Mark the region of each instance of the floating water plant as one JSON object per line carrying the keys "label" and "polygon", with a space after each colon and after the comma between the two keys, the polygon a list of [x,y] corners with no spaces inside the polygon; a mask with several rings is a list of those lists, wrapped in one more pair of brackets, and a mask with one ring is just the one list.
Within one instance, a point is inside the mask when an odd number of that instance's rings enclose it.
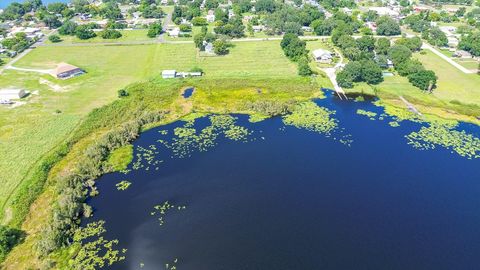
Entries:
{"label": "floating water plant", "polygon": [[392,121],[388,123],[390,124],[389,125],[392,127],[398,127],[401,125],[396,121]]}
{"label": "floating water plant", "polygon": [[416,148],[422,150],[435,149],[436,146],[440,146],[452,150],[461,156],[471,159],[480,157],[480,139],[462,130],[462,131],[455,130],[451,125],[445,125],[433,123],[427,127],[423,127],[417,132],[413,132],[406,137],[411,145]]}
{"label": "floating water plant", "polygon": [[366,116],[371,120],[375,120],[375,118],[377,115],[377,113],[369,111],[367,111],[362,109],[358,109],[356,113],[360,115],[362,115]]}
{"label": "floating water plant", "polygon": [[106,231],[104,227],[105,221],[99,221],[87,224],[87,226],[77,229],[73,238],[74,243],[80,247],[74,259],[70,263],[71,269],[91,270],[103,268],[125,259],[124,255],[127,251],[126,249],[118,250],[114,248],[120,242],[117,240],[107,240],[102,236]]}
{"label": "floating water plant", "polygon": [[124,180],[116,184],[117,191],[118,190],[123,191],[127,189],[131,184],[131,182]]}
{"label": "floating water plant", "polygon": [[179,205],[177,206],[173,204],[170,204],[168,200],[163,203],[158,205],[153,206],[155,210],[150,213],[151,217],[156,215],[160,216],[158,218],[160,226],[164,225],[165,221],[165,217],[167,213],[172,211],[173,210],[181,211],[186,209],[186,206],[182,205],[184,206]]}
{"label": "floating water plant", "polygon": [[186,157],[190,157],[194,151],[198,151],[203,152],[215,146],[218,136],[223,135],[228,139],[236,141],[247,141],[248,137],[251,133],[247,128],[235,125],[237,118],[230,115],[211,115],[209,118],[211,124],[208,126],[200,130],[196,130],[194,127],[194,120],[187,121],[184,126],[175,128],[174,131],[174,136],[171,141],[161,140],[157,140],[172,151],[174,157],[184,158]]}
{"label": "floating water plant", "polygon": [[163,162],[163,161],[156,158],[159,153],[156,146],[155,145],[151,145],[146,148],[145,148],[141,146],[137,146],[136,151],[137,151],[136,155],[136,159],[132,167],[133,170],[137,170],[143,168],[146,170],[149,170],[151,166],[158,168],[158,165]]}
{"label": "floating water plant", "polygon": [[306,102],[300,104],[296,106],[292,113],[287,115],[283,116],[283,122],[287,125],[289,125],[328,135],[336,129],[338,125],[337,120],[332,117],[335,112],[326,108],[320,107],[313,102]]}

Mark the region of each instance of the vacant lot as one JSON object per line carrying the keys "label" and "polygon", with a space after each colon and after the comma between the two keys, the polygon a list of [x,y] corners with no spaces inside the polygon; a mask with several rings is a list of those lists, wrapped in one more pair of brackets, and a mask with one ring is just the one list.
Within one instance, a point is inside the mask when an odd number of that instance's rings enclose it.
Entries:
{"label": "vacant lot", "polygon": [[[68,136],[83,117],[93,109],[108,103],[117,98],[117,90],[133,82],[148,79],[158,75],[164,69],[175,69],[181,71],[187,71],[196,66],[203,68],[206,78],[267,79],[297,77],[297,70],[295,65],[285,58],[279,46],[279,41],[235,43],[229,55],[220,57],[199,57],[193,44],[168,44],[117,46],[82,46],[38,47],[14,65],[18,67],[31,68],[53,68],[58,62],[66,62],[80,67],[88,71],[85,75],[65,81],[55,79],[47,75],[6,70],[0,78],[0,87],[19,87],[34,92],[23,106],[11,109],[0,107],[0,172],[2,183],[0,190],[0,214],[4,215],[4,204],[22,178],[39,158]],[[62,91],[55,90],[44,81],[61,87]]]}

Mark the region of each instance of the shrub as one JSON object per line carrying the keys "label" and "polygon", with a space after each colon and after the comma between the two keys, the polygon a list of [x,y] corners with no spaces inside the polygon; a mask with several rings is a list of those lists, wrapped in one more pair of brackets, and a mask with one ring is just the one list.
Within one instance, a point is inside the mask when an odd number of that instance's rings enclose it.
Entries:
{"label": "shrub", "polygon": [[55,35],[50,35],[48,39],[53,43],[57,43],[62,41],[62,40],[59,36],[54,34]]}
{"label": "shrub", "polygon": [[118,30],[110,29],[106,29],[100,33],[100,36],[104,39],[117,39],[121,37],[122,35]]}

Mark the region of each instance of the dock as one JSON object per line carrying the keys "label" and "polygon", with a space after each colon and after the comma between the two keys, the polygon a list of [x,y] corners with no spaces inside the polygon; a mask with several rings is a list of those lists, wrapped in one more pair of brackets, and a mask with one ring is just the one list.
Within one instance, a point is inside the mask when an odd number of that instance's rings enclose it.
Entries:
{"label": "dock", "polygon": [[399,97],[406,106],[407,106],[408,110],[420,116],[422,116],[422,114],[416,109],[414,105],[407,101],[403,96],[399,96]]}

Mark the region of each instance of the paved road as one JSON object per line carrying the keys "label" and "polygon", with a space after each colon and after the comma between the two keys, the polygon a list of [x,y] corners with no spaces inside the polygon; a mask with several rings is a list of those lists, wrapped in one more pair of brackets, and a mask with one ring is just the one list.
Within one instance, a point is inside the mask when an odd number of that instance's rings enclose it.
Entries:
{"label": "paved road", "polygon": [[423,43],[422,47],[423,49],[427,49],[431,51],[435,54],[443,59],[461,71],[467,74],[474,74],[477,72],[467,69],[459,64],[449,57],[446,56],[440,52],[435,48],[428,44],[424,43]]}

